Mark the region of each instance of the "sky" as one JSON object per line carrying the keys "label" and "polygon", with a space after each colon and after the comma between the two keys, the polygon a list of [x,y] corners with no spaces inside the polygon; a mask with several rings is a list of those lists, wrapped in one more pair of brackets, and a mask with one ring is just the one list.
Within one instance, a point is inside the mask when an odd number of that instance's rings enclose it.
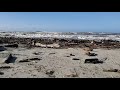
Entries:
{"label": "sky", "polygon": [[0,12],[0,30],[15,31],[42,31],[59,32],[120,32],[120,12]]}

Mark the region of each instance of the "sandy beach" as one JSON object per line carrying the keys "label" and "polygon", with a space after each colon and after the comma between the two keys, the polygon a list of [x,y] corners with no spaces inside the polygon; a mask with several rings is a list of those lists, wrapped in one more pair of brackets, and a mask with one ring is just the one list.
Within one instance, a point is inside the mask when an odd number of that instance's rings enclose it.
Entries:
{"label": "sandy beach", "polygon": [[[99,55],[95,56],[89,56],[85,54],[86,51],[81,48],[74,48],[62,49],[44,48],[36,47],[29,49],[28,49],[20,47],[18,48],[7,48],[7,50],[0,52],[0,60],[1,58],[0,65],[0,72],[5,73],[0,75],[0,78],[120,78],[120,73],[118,72],[107,72],[104,70],[117,69],[119,70],[120,66],[120,49],[109,49],[111,50],[103,49],[95,49],[92,51],[90,51]],[[95,64],[91,63],[84,63],[85,59],[89,59],[87,58],[97,58],[103,60],[101,59],[107,58],[103,63],[99,63]],[[4,63],[3,63],[5,59],[11,52],[13,56],[17,57],[17,58],[14,63],[8,63],[10,64]],[[26,59],[30,59],[31,58],[39,58],[39,60],[36,59],[28,61],[29,62],[19,62]],[[77,58],[77,60],[73,60],[73,58]],[[3,67],[9,67],[7,68],[1,68]]]}
{"label": "sandy beach", "polygon": [[1,12],[0,15],[0,78],[120,78],[120,24],[119,26],[120,20],[120,13],[108,12],[51,12],[14,12]]}

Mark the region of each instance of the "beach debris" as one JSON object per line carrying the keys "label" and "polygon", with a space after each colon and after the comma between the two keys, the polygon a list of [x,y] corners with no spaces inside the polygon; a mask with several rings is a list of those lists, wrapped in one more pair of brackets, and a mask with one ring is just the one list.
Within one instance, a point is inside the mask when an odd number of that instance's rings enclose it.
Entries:
{"label": "beach debris", "polygon": [[[11,48],[11,45],[13,45],[12,47],[14,47],[14,45],[12,44],[10,43],[19,44],[23,44],[28,47],[30,46],[31,48],[31,46],[34,47],[39,46],[45,48],[43,47],[48,48],[57,48],[55,49],[59,48],[57,49],[62,48],[77,47],[87,48],[86,51],[91,51],[96,48],[112,48],[112,49],[116,48],[120,48],[120,42],[116,40],[110,40],[112,39],[106,40],[82,40],[71,38],[67,39],[69,38],[64,39],[66,38],[62,39],[58,38],[51,38],[53,39],[47,38],[23,38],[7,37],[0,37],[0,42],[1,44],[6,43],[10,44],[10,46]],[[9,45],[8,46],[9,48]]]}
{"label": "beach debris", "polygon": [[39,58],[31,58],[28,60],[42,60]]}
{"label": "beach debris", "polygon": [[71,59],[74,60],[79,60],[81,59],[75,58]]}
{"label": "beach debris", "polygon": [[39,58],[31,58],[29,59],[20,60],[19,62],[28,62],[36,60],[43,60]]}
{"label": "beach debris", "polygon": [[91,56],[97,56],[97,54],[89,52],[87,52],[86,55]]}
{"label": "beach debris", "polygon": [[4,75],[4,73],[0,71],[0,75]]}
{"label": "beach debris", "polygon": [[74,56],[76,55],[70,54],[70,56]]}
{"label": "beach debris", "polygon": [[116,69],[107,69],[109,70],[105,69],[102,71],[107,72],[119,72],[120,74],[120,70]]}
{"label": "beach debris", "polygon": [[10,63],[14,63],[17,58],[17,57],[11,55],[13,54],[9,54],[8,58],[5,60],[5,64],[6,62],[7,64]]}
{"label": "beach debris", "polygon": [[9,69],[14,67],[8,66],[1,66],[0,69]]}
{"label": "beach debris", "polygon": [[23,60],[18,61],[21,63],[24,62],[31,62],[27,59]]}
{"label": "beach debris", "polygon": [[99,63],[103,63],[103,61],[101,61],[97,58],[92,58],[90,59],[85,59],[85,62],[83,63],[93,63],[94,64]]}
{"label": "beach debris", "polygon": [[17,48],[18,46],[18,44],[12,44],[10,45],[5,45],[5,47],[13,47]]}

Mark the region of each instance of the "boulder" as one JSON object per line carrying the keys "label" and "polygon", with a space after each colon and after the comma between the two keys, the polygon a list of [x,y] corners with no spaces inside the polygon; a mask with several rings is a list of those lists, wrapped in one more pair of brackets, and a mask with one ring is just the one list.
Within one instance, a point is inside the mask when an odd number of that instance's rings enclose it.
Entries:
{"label": "boulder", "polygon": [[23,60],[18,61],[21,63],[24,62],[31,62],[27,59]]}
{"label": "boulder", "polygon": [[28,60],[42,60],[39,58],[31,58]]}

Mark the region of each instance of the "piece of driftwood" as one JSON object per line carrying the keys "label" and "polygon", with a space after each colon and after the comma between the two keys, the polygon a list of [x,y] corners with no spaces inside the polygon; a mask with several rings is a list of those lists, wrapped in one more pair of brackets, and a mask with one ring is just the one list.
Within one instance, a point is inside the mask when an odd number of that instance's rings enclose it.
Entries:
{"label": "piece of driftwood", "polygon": [[107,69],[109,70],[105,69],[102,71],[107,72],[120,72],[120,70],[116,69]]}
{"label": "piece of driftwood", "polygon": [[39,58],[31,58],[28,60],[42,60]]}
{"label": "piece of driftwood", "polygon": [[13,47],[17,48],[18,46],[18,44],[12,44],[10,45],[5,45],[5,47]]}
{"label": "piece of driftwood", "polygon": [[74,60],[79,60],[81,59],[75,58],[71,59]]}
{"label": "piece of driftwood", "polygon": [[43,60],[39,58],[29,58],[31,59],[26,59],[18,61],[22,63],[23,62],[28,62],[38,60]]}
{"label": "piece of driftwood", "polygon": [[18,61],[21,63],[24,62],[31,62],[27,59],[23,60]]}
{"label": "piece of driftwood", "polygon": [[99,61],[99,59],[97,58],[93,58],[89,59],[85,59],[85,62],[83,63],[91,63],[95,64],[99,63],[103,63],[103,61]]}
{"label": "piece of driftwood", "polygon": [[14,67],[8,66],[1,66],[0,69],[9,69]]}
{"label": "piece of driftwood", "polygon": [[35,52],[32,54],[39,55],[43,52]]}

